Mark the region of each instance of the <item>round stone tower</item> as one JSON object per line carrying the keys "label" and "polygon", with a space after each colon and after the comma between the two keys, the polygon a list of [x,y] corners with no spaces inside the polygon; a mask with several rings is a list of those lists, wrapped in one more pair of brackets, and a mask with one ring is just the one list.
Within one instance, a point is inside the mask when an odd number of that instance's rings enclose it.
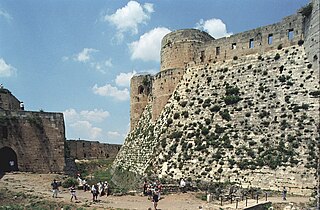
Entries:
{"label": "round stone tower", "polygon": [[185,68],[186,64],[191,61],[194,61],[199,52],[198,51],[199,47],[203,46],[204,43],[215,39],[207,33],[196,29],[185,29],[183,30],[179,30],[172,32],[168,34],[162,39],[161,48],[161,67],[160,71],[164,71],[170,69]]}
{"label": "round stone tower", "polygon": [[131,131],[134,130],[139,120],[142,113],[148,102],[152,89],[152,76],[149,74],[140,74],[132,77],[130,81],[130,127]]}

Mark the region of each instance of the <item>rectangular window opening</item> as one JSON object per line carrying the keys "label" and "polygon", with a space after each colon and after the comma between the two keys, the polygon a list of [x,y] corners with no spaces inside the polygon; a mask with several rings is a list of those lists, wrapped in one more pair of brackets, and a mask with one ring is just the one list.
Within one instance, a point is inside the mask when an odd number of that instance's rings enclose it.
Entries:
{"label": "rectangular window opening", "polygon": [[268,37],[268,44],[271,45],[273,41],[273,34],[269,34]]}
{"label": "rectangular window opening", "polygon": [[219,55],[220,53],[220,47],[216,47],[216,55]]}
{"label": "rectangular window opening", "polygon": [[205,51],[201,51],[200,60],[202,62],[204,62],[205,55]]}
{"label": "rectangular window opening", "polygon": [[254,46],[254,39],[253,38],[249,40],[249,48],[253,48]]}
{"label": "rectangular window opening", "polygon": [[288,32],[288,40],[292,40],[294,37],[294,33],[293,29],[289,29]]}
{"label": "rectangular window opening", "polygon": [[236,49],[236,43],[232,43],[232,49]]}

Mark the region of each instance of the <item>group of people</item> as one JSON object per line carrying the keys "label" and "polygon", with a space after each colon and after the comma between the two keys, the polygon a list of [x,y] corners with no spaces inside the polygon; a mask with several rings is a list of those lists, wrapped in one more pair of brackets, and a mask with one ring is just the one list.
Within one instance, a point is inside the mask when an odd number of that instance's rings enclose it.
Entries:
{"label": "group of people", "polygon": [[[99,201],[98,200],[98,196],[101,196],[99,197],[106,195],[108,196],[110,193],[109,186],[107,181],[104,182],[100,181],[96,184],[91,186],[91,187],[87,184],[85,180],[82,180],[78,175],[78,179],[79,186],[83,188],[84,192],[89,191],[92,193],[93,202]],[[51,196],[57,198],[59,190],[59,185],[60,187],[61,183],[58,183],[55,179],[51,184],[53,195]],[[76,186],[74,183],[69,189],[71,196],[70,201],[74,200],[73,199],[77,200],[76,191]]]}
{"label": "group of people", "polygon": [[154,208],[155,210],[157,209],[158,201],[159,201],[161,197],[160,197],[162,190],[162,185],[159,180],[155,181],[156,182],[152,182],[148,183],[145,179],[143,187],[143,194],[146,196],[148,196],[148,199],[152,201],[154,206]]}

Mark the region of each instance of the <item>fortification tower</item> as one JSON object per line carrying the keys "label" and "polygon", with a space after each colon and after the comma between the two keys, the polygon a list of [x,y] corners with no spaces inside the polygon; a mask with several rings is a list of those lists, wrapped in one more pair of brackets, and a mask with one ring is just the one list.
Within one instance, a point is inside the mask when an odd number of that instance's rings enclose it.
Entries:
{"label": "fortification tower", "polygon": [[142,113],[148,102],[149,98],[151,94],[152,82],[152,76],[149,74],[140,74],[132,77],[130,83],[130,127],[131,131],[134,130],[139,120]]}
{"label": "fortification tower", "polygon": [[205,43],[209,41],[214,40],[208,33],[194,29],[187,29],[175,31],[166,35],[162,40],[161,47],[161,63],[160,72],[154,77],[152,93],[153,93],[153,101],[152,118],[154,122],[157,119],[168,100],[171,96],[177,85],[180,81],[184,73],[185,68],[188,63],[195,61],[198,55],[198,49],[202,47]]}
{"label": "fortification tower", "polygon": [[161,67],[160,71],[164,71],[170,69],[180,69],[180,68],[184,69],[187,63],[194,61],[196,56],[198,53],[198,49],[206,42],[214,40],[208,33],[195,29],[186,29],[182,30],[178,30],[168,34],[162,39],[161,48]]}

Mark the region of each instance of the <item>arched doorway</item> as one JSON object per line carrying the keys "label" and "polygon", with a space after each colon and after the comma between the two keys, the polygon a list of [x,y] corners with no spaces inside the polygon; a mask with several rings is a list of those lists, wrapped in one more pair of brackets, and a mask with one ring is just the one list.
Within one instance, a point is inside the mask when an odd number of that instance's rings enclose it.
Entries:
{"label": "arched doorway", "polygon": [[0,149],[0,172],[7,172],[14,171],[18,171],[18,167],[17,156],[14,150],[9,147],[4,147]]}

